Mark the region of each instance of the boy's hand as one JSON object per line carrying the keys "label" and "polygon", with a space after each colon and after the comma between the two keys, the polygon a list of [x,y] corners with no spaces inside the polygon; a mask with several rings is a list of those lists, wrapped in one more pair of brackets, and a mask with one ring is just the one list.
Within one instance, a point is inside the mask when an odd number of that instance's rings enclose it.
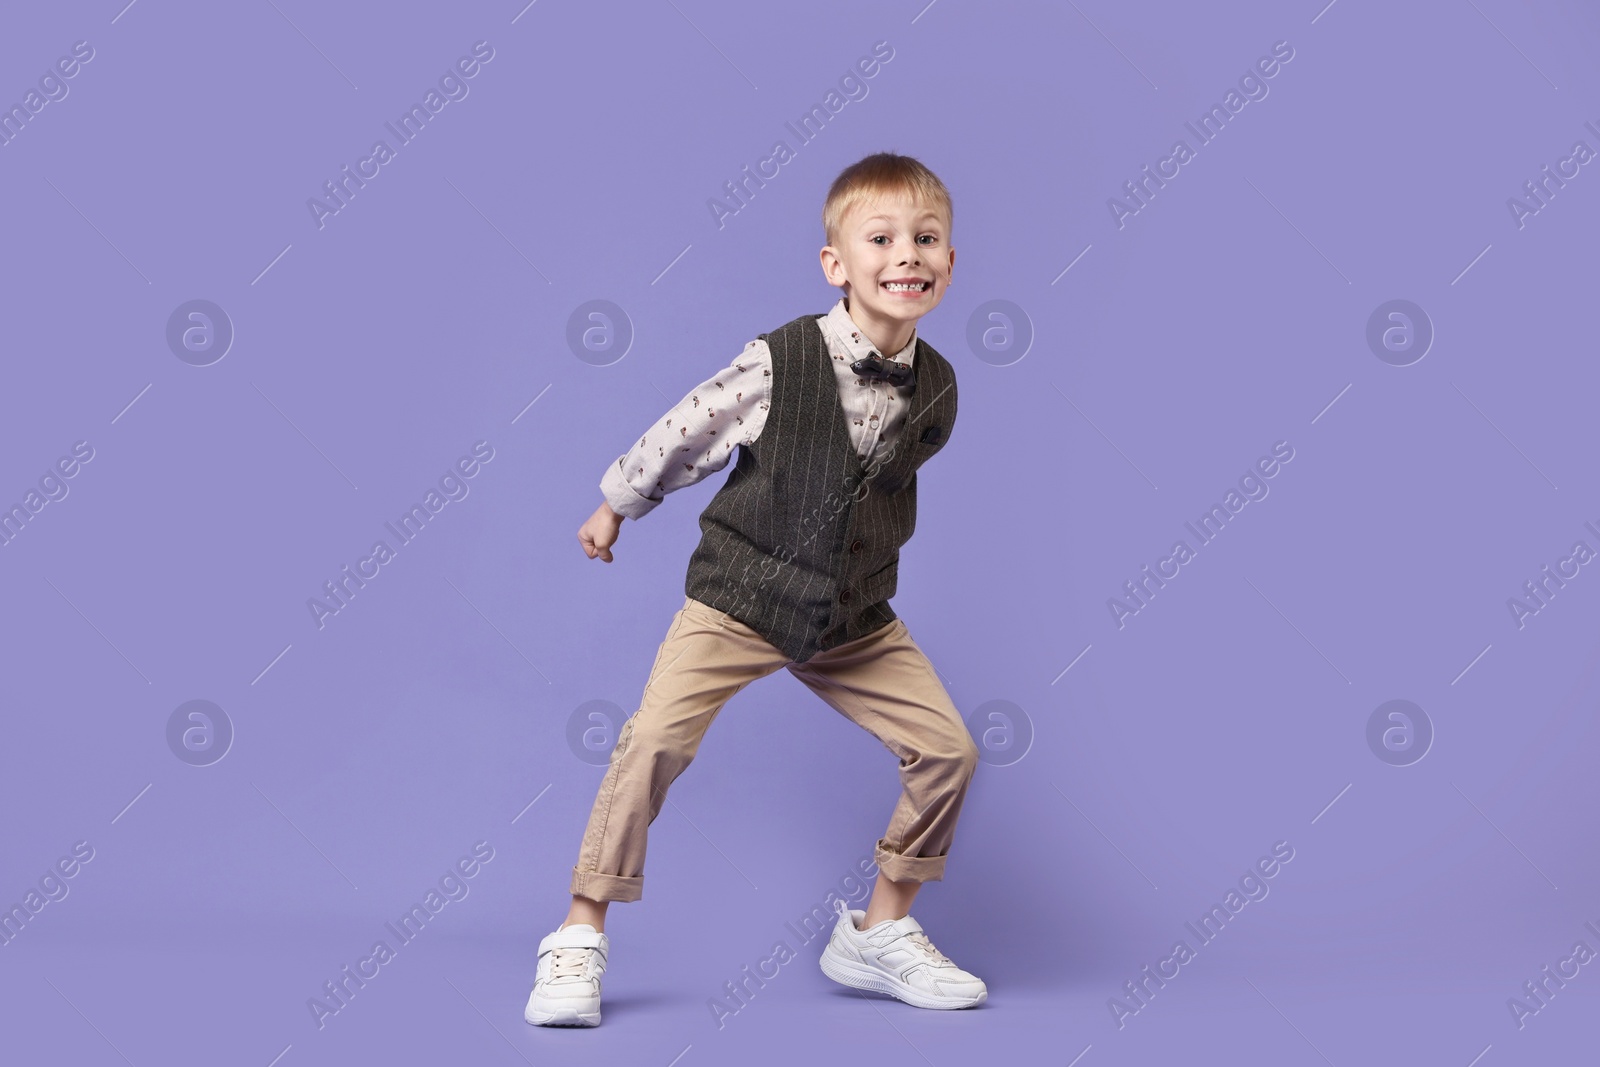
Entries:
{"label": "boy's hand", "polygon": [[603,502],[578,531],[578,539],[588,557],[592,559],[598,556],[608,563],[614,561],[609,547],[616,541],[623,518],[611,508],[608,502]]}

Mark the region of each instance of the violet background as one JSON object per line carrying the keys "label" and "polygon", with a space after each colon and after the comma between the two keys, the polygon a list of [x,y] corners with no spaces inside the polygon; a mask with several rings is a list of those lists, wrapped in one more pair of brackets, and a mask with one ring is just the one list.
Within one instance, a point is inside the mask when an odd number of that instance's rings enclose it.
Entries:
{"label": "violet background", "polygon": [[[1591,1058],[1600,1029],[1592,964],[1519,1031],[1506,1002],[1600,923],[1595,713],[1600,581],[1587,566],[1520,630],[1505,603],[1600,521],[1593,429],[1595,164],[1518,229],[1505,203],[1600,123],[1600,13],[1578,2],[1112,4],[724,3],[205,4],[115,1],[13,8],[0,31],[0,102],[15,102],[78,39],[96,55],[0,154],[5,213],[0,501],[9,506],[80,439],[96,456],[0,555],[5,612],[0,903],[11,905],[81,839],[96,855],[0,954],[4,1060],[19,1063],[819,1063],[847,1055],[955,1065],[982,1055],[1019,1063],[1541,1064]],[[927,885],[912,910],[942,949],[990,984],[982,1009],[932,1013],[832,985],[785,924],[820,903],[882,831],[898,789],[893,756],[781,672],[734,697],[653,827],[644,900],[612,907],[604,1025],[592,1032],[537,1029],[522,1022],[539,939],[565,915],[567,879],[602,769],[568,747],[569,721],[590,700],[631,713],[674,609],[716,475],[623,529],[612,566],[588,560],[574,541],[605,467],[664,410],[761,332],[835,301],[816,264],[823,193],[840,168],[879,149],[920,157],[954,194],[955,284],[920,332],[957,366],[963,402],[951,445],[921,472],[919,518],[894,603],[966,715],[1008,700],[1028,753],[979,768],[943,882]],[[480,439],[496,451],[469,489],[320,631],[305,604]],[[1269,487],[1120,631],[1105,604],[1280,439],[1296,451]],[[1296,850],[1270,887],[1120,1030],[1106,1005],[1279,840]],[[305,204],[480,39],[495,58],[321,230]],[[1119,230],[1106,203],[1280,41],[1295,54],[1216,139]],[[479,840],[495,858],[321,1030],[306,1005]],[[1425,358],[1397,368],[1367,347],[1368,316],[1396,297],[1421,305],[1437,333]],[[1368,716],[1393,698],[1422,706],[1437,735],[1419,763],[1388,766],[1366,744]],[[196,297],[221,305],[236,333],[224,359],[192,367],[166,345],[168,316]],[[236,734],[220,762],[190,767],[167,746],[168,718],[196,698],[221,706]],[[598,367],[568,347],[568,317],[595,298],[620,305],[635,335],[625,357]],[[808,145],[786,130],[881,40],[895,55]],[[782,137],[796,157],[720,229],[706,202]],[[992,300],[1022,308],[1032,346],[1014,363],[966,342]],[[708,1003],[784,938],[798,954],[720,1028]]]}

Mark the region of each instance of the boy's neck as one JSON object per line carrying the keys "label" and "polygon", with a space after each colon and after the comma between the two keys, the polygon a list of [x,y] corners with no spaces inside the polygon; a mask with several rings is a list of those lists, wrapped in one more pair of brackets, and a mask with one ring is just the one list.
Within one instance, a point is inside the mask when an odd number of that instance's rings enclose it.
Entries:
{"label": "boy's neck", "polygon": [[851,301],[847,294],[844,298],[846,312],[872,345],[886,358],[891,358],[907,346],[914,336],[918,319],[907,321],[879,318],[872,316]]}

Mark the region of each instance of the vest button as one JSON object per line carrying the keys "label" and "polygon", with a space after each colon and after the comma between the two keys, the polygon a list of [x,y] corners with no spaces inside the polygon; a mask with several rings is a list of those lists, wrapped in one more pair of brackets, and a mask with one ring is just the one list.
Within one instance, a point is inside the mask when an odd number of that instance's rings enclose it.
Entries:
{"label": "vest button", "polygon": [[850,551],[853,553],[859,553],[863,547],[863,543],[859,538],[853,541],[850,547]]}
{"label": "vest button", "polygon": [[851,590],[845,589],[840,593],[839,597],[840,603],[848,603],[851,599]]}

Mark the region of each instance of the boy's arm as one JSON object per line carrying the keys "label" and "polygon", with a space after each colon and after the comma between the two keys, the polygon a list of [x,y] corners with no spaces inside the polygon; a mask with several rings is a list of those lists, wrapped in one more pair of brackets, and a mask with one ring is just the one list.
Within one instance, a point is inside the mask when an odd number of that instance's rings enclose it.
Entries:
{"label": "boy's arm", "polygon": [[608,505],[616,514],[637,520],[660,504],[666,494],[694,483],[726,466],[736,445],[752,443],[760,432],[769,404],[771,356],[764,342],[754,340],[728,365],[694,389],[652,425],[631,448],[607,468],[599,485]]}
{"label": "boy's arm", "polygon": [[587,556],[612,562],[609,546],[614,543],[624,517],[638,519],[661,503],[665,494],[693,483],[726,466],[736,445],[753,443],[761,431],[770,402],[771,356],[765,342],[752,340],[731,364],[695,388],[650,428],[633,447],[608,467],[599,485],[605,500],[577,534]]}

